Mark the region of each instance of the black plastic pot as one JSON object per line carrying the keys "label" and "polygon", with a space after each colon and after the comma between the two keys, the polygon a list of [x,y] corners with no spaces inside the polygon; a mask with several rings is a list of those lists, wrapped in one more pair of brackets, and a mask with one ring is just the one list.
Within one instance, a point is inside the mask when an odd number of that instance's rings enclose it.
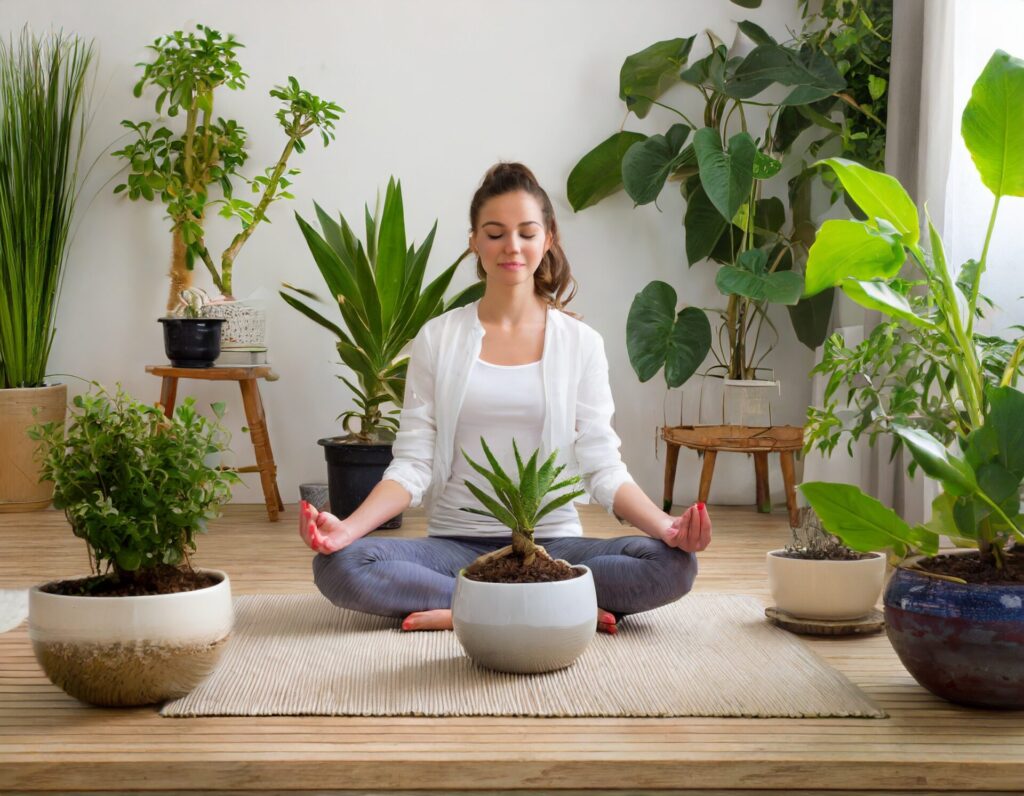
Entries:
{"label": "black plastic pot", "polygon": [[[346,441],[340,438],[324,438],[317,441],[323,447],[328,470],[328,483],[330,511],[340,518],[347,517],[360,505],[374,487],[382,480],[383,474],[393,457],[391,444],[363,444]],[[377,530],[399,528],[403,522],[401,514],[381,525]]]}
{"label": "black plastic pot", "polygon": [[187,318],[165,317],[157,319],[163,326],[165,352],[172,366],[184,368],[206,368],[211,367],[220,354],[221,342],[221,328],[225,320],[220,318]]}

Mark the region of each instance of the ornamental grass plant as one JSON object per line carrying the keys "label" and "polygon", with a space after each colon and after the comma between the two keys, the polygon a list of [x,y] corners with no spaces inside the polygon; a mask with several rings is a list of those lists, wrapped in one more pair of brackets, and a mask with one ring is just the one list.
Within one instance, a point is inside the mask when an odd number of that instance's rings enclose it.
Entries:
{"label": "ornamental grass plant", "polygon": [[87,86],[94,55],[94,44],[60,33],[37,36],[25,28],[17,39],[0,40],[0,389],[43,386],[55,330],[55,317],[67,255],[68,240],[79,191],[79,168],[87,117]]}

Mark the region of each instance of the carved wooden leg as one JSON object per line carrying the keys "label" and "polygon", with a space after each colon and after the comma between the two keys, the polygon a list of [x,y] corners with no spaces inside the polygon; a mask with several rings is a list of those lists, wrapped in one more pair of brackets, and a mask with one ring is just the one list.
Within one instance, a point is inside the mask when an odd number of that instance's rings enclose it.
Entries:
{"label": "carved wooden leg", "polygon": [[257,379],[240,379],[240,384],[249,432],[255,453],[267,510],[270,521],[278,521],[278,501],[276,481],[276,466],[269,448],[266,426],[258,391]]}
{"label": "carved wooden leg", "polygon": [[670,442],[666,442],[667,446],[664,481],[663,500],[663,509],[666,513],[671,511],[674,488],[674,483],[676,475],[680,446]]}
{"label": "carved wooden leg", "polygon": [[767,452],[757,452],[753,453],[755,470],[757,511],[761,513],[770,513],[772,508],[769,489]]}
{"label": "carved wooden leg", "polygon": [[698,497],[698,502],[707,502],[712,480],[717,455],[717,451],[713,450],[706,450],[704,453],[704,461],[700,478]]}
{"label": "carved wooden leg", "polygon": [[794,461],[794,453],[791,451],[781,451],[779,452],[782,475],[784,483],[788,513],[791,527],[797,527],[799,524],[799,516],[795,492]]}
{"label": "carved wooden leg", "polygon": [[174,409],[176,398],[176,394],[178,378],[173,376],[164,376],[162,379],[160,402],[166,416],[171,417]]}

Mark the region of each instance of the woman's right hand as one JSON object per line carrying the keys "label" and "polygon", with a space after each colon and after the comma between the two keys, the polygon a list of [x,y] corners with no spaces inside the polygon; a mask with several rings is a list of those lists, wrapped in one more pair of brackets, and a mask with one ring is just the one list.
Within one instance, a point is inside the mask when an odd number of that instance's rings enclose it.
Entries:
{"label": "woman's right hand", "polygon": [[355,538],[346,525],[344,521],[327,512],[320,512],[305,500],[300,502],[299,533],[303,540],[315,553],[329,554],[335,552],[349,545]]}

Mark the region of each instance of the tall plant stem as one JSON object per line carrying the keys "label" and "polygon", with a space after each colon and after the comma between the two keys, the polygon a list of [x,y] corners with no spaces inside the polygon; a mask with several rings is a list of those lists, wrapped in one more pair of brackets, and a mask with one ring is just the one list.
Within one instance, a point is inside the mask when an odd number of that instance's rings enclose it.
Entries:
{"label": "tall plant stem", "polygon": [[239,251],[253,233],[257,225],[263,220],[267,208],[273,199],[277,189],[279,181],[284,172],[288,160],[301,133],[289,138],[285,146],[260,200],[253,214],[252,222],[236,235],[221,257],[221,288],[225,296],[230,296],[232,292],[232,273],[233,263]]}
{"label": "tall plant stem", "polygon": [[996,195],[987,230],[981,257],[979,262],[977,274],[972,287],[968,311],[968,319],[967,336],[973,340],[974,311],[976,307],[981,278],[986,268],[987,258],[1001,197],[1000,195]]}

